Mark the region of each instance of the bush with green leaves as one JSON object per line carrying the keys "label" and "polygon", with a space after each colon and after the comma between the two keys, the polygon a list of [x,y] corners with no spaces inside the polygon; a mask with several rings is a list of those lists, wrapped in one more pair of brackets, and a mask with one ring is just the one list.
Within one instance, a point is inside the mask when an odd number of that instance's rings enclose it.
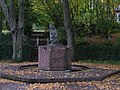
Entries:
{"label": "bush with green leaves", "polygon": [[[12,45],[11,34],[5,34],[7,35],[3,34],[2,35],[0,42],[0,60],[11,60],[12,58]],[[31,60],[31,56],[29,55],[31,55],[31,51],[32,47],[29,42],[25,42],[23,46],[23,60]]]}
{"label": "bush with green leaves", "polygon": [[75,50],[76,55],[75,53],[76,60],[89,60],[87,59],[93,60],[104,61],[109,60],[116,61],[120,61],[120,46],[118,45],[106,45],[102,44],[100,45],[76,45]]}

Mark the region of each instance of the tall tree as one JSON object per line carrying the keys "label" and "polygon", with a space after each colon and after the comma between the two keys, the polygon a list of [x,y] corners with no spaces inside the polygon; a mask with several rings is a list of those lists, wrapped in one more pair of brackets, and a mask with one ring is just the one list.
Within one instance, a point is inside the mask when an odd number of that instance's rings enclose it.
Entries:
{"label": "tall tree", "polygon": [[1,39],[2,29],[2,11],[0,7],[0,37]]}
{"label": "tall tree", "polygon": [[74,31],[72,25],[71,16],[70,18],[69,4],[68,0],[62,0],[63,4],[63,8],[64,18],[64,23],[66,31],[67,37],[67,44],[72,50],[72,59],[74,59]]}
{"label": "tall tree", "polygon": [[23,38],[24,26],[24,0],[18,0],[18,7],[19,11],[18,9],[19,12],[17,16],[17,11],[15,7],[15,0],[8,0],[10,1],[6,0],[0,0],[0,4],[4,14],[6,18],[10,28],[12,36],[13,44],[13,54],[12,59],[15,60],[21,60],[22,58],[22,42]]}
{"label": "tall tree", "polygon": [[33,2],[34,6],[33,7],[35,13],[36,11],[38,15],[39,13],[38,18],[40,23],[41,24],[39,25],[44,24],[44,26],[47,26],[50,22],[54,22],[54,23],[56,27],[57,28],[64,25],[63,22],[63,16],[62,7],[61,0],[34,0]]}

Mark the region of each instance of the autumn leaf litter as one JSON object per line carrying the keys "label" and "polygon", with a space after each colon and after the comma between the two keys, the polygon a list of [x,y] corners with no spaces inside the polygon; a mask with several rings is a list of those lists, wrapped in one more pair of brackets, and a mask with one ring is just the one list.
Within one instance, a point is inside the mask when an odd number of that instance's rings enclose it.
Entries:
{"label": "autumn leaf litter", "polygon": [[[98,81],[84,82],[74,82],[58,83],[48,83],[44,84],[38,83],[31,84],[27,84],[23,82],[14,81],[6,79],[0,79],[0,83],[13,83],[17,85],[21,85],[22,84],[23,86],[18,87],[22,89],[17,89],[20,90],[120,90],[120,72],[119,74],[109,77],[106,79],[102,81]],[[95,67],[97,67],[105,69],[120,70],[120,65],[115,65],[99,64],[83,63],[79,63],[77,62],[76,64],[88,66]],[[32,63],[20,63],[18,64],[14,63],[16,64],[12,64],[10,65],[14,65],[16,66],[22,64],[20,65],[34,64]],[[5,65],[11,64],[9,63],[0,63],[0,65],[6,64]],[[12,75],[12,71],[8,71],[11,72]],[[20,73],[24,73],[26,72],[22,72]]]}

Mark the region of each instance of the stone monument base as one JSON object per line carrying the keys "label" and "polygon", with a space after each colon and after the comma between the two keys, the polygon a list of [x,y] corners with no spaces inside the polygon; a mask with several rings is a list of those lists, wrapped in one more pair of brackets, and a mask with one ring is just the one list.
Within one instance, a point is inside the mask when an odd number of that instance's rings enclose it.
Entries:
{"label": "stone monument base", "polygon": [[42,70],[48,70],[59,71],[70,70],[71,68],[71,49],[63,45],[57,44],[48,44],[50,45],[43,46],[39,46],[38,49],[38,68]]}

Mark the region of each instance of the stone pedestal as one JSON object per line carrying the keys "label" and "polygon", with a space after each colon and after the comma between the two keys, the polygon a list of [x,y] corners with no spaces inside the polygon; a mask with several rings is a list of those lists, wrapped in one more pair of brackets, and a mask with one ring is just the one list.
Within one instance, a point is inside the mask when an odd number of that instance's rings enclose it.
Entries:
{"label": "stone pedestal", "polygon": [[62,70],[62,71],[66,70],[70,70],[71,68],[71,49],[63,45],[55,44],[48,44],[50,45],[43,46],[39,46],[38,51],[38,65],[39,69],[46,70],[53,70],[58,71]]}

